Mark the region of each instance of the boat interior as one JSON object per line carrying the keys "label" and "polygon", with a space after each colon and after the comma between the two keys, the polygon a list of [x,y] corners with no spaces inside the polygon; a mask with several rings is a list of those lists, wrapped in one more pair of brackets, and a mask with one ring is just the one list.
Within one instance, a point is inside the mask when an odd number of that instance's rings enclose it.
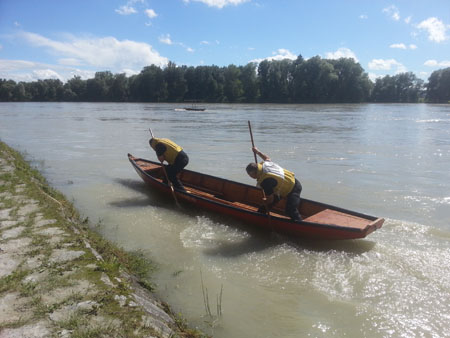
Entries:
{"label": "boat interior", "polygon": [[[189,193],[193,195],[202,197],[206,199],[246,210],[256,212],[262,204],[263,200],[262,189],[216,177],[187,170],[183,170],[180,174],[180,179]],[[350,214],[339,209],[328,205],[304,199],[303,198],[299,208],[303,221],[364,229],[377,218],[367,218],[360,215]],[[135,159],[138,166],[148,174],[159,181],[163,181],[164,174],[159,163],[155,163],[140,159]],[[285,201],[281,200],[271,210],[270,215],[286,219],[290,219],[284,213],[285,205]]]}

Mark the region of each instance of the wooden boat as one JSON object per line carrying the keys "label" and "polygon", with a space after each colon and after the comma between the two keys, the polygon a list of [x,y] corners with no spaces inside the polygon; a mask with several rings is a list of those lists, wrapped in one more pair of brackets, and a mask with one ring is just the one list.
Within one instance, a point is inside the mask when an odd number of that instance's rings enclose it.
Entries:
{"label": "wooden boat", "polygon": [[185,101],[188,102],[192,102],[192,105],[189,107],[184,107],[184,110],[189,111],[205,111],[206,109],[207,108],[200,107],[199,108],[196,104],[197,101],[193,100],[191,101]]}
{"label": "wooden boat", "polygon": [[[299,210],[303,221],[293,221],[284,214],[285,202],[281,201],[271,210],[270,215],[258,213],[257,210],[261,204],[262,192],[259,188],[245,184],[189,170],[183,170],[180,174],[180,179],[186,188],[186,192],[179,190],[174,190],[178,200],[193,204],[197,207],[233,217],[258,227],[277,232],[298,238],[310,238],[336,240],[363,238],[383,225],[384,219],[371,216],[318,202],[302,198]],[[138,174],[148,186],[166,194],[171,194],[170,187],[161,180],[164,176],[160,163],[135,157],[128,153],[128,158]]]}
{"label": "wooden boat", "polygon": [[188,107],[183,108],[187,111],[205,111],[205,108],[189,107]]}

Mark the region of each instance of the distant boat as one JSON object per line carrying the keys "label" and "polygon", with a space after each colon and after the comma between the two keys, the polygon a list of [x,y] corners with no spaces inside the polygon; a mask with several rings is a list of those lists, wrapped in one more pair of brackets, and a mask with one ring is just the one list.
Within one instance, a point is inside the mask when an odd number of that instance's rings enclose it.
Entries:
{"label": "distant boat", "polygon": [[189,107],[184,107],[184,110],[189,111],[204,111],[207,109],[203,107],[200,107],[196,106],[196,102],[198,101],[186,101],[188,102],[192,102],[192,105]]}
{"label": "distant boat", "polygon": [[205,111],[205,108],[188,107],[187,107],[183,108],[188,111]]}
{"label": "distant boat", "polygon": [[[175,190],[177,200],[192,204],[202,209],[206,209],[221,214],[234,217],[244,222],[252,224],[257,227],[279,232],[297,238],[310,238],[334,240],[339,240],[363,238],[383,225],[384,219],[302,198],[299,211],[303,219],[299,221],[293,221],[284,214],[284,200],[271,210],[270,216],[257,211],[261,203],[261,190],[256,187],[189,170],[183,170],[180,174],[180,178],[187,191]],[[171,191],[168,184],[163,181],[164,176],[161,167],[161,163],[135,157],[128,153],[129,160],[138,174],[149,187],[169,195]]]}

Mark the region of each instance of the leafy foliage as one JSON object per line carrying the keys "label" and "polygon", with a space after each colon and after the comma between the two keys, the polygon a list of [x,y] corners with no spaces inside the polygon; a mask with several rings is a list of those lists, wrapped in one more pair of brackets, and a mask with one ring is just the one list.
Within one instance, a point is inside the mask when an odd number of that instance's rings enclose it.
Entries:
{"label": "leafy foliage", "polygon": [[128,77],[124,74],[113,74],[109,71],[97,72],[94,78],[83,80],[77,75],[64,84],[59,80],[51,79],[17,83],[12,80],[0,79],[0,101],[36,101],[103,102],[169,102],[198,101],[218,103],[224,102],[233,103],[245,102],[280,103],[347,103],[370,102],[418,102],[426,100],[435,103],[447,103],[450,99],[450,68],[439,70],[432,73],[427,84],[410,72],[379,78],[373,83],[359,63],[349,58],[341,58],[336,60],[326,59],[316,56],[306,60],[300,54],[296,60],[264,60],[258,64],[250,63],[244,66],[230,65],[226,67],[210,66],[199,66],[195,67],[179,66],[172,62],[163,68],[153,65],[144,67],[139,74]]}
{"label": "leafy foliage", "polygon": [[429,78],[429,81],[427,85],[427,91],[426,95],[427,101],[434,103],[450,103],[450,67],[433,72]]}
{"label": "leafy foliage", "polygon": [[372,100],[375,102],[400,102],[405,103],[418,102],[420,97],[422,97],[423,80],[417,78],[413,73],[409,72],[410,73],[403,73],[392,76],[386,76],[380,79],[377,79],[372,93]]}

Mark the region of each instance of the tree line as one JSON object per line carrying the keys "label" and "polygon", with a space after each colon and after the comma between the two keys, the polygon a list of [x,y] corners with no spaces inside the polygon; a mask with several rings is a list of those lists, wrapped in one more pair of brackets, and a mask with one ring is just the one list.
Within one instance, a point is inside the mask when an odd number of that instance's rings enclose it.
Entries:
{"label": "tree line", "polygon": [[249,63],[244,66],[229,65],[225,67],[211,66],[178,66],[171,61],[164,68],[154,65],[144,67],[140,73],[129,77],[124,74],[113,74],[109,71],[96,72],[94,78],[83,80],[77,75],[65,83],[56,79],[49,79],[30,82],[16,82],[12,80],[0,79],[0,101],[57,101],[80,102],[173,102],[196,101],[216,103],[340,103],[385,102],[412,103],[420,102],[445,103],[450,102],[450,68],[434,71],[426,83],[410,72],[379,78],[372,82],[360,64],[350,58],[324,59],[318,56],[305,60],[300,54],[296,60],[265,60],[259,63]]}

